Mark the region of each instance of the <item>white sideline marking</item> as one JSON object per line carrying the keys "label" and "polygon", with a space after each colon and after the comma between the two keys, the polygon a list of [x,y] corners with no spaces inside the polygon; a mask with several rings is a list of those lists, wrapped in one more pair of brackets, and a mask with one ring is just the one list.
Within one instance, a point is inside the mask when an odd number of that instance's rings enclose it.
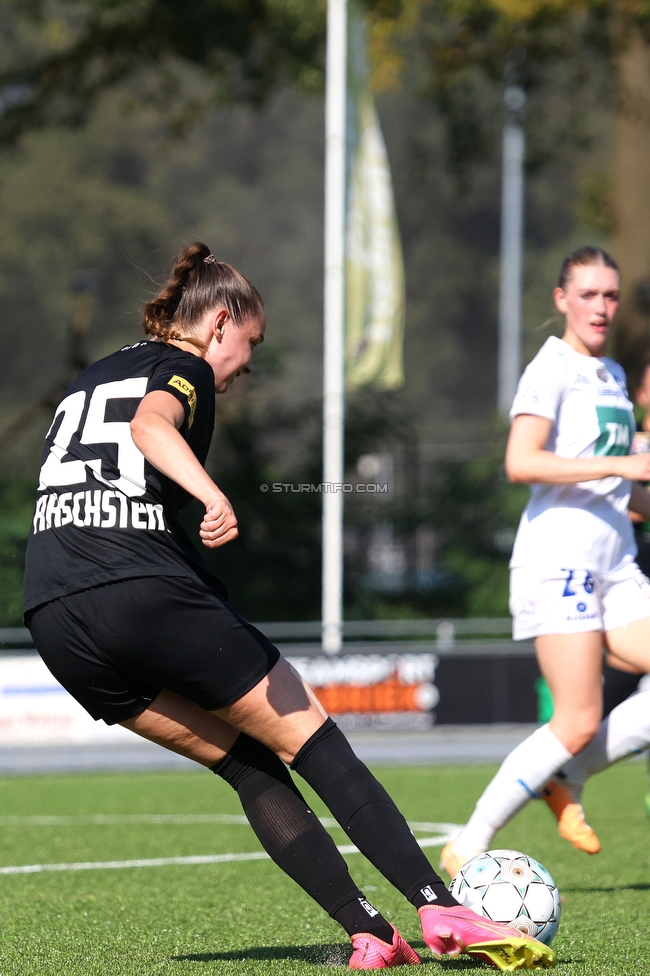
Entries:
{"label": "white sideline marking", "polygon": [[200,855],[181,857],[137,859],[118,861],[94,862],[78,862],[51,864],[41,864],[0,867],[0,874],[25,874],[45,872],[114,869],[145,867],[156,867],[169,865],[202,864],[268,859],[269,855],[264,851],[238,854],[234,853],[219,855]]}
{"label": "white sideline marking", "polygon": [[221,824],[248,825],[248,819],[243,815],[208,814],[97,814],[95,815],[53,816],[0,816],[0,826],[54,826],[99,825],[177,824],[184,825]]}
{"label": "white sideline marking", "polygon": [[[210,855],[198,855],[179,857],[135,859],[98,862],[77,862],[50,864],[38,864],[0,867],[0,875],[13,875],[49,872],[141,868],[180,865],[211,864],[269,859],[269,855],[263,851],[243,853],[233,853]],[[445,824],[425,824],[430,828],[450,828],[444,834],[418,839],[418,844],[423,848],[443,845],[458,833],[461,825]],[[360,852],[353,844],[336,846],[340,854],[355,854]],[[52,818],[11,818],[24,823],[28,819],[46,820],[51,823]],[[421,829],[423,824],[411,824],[412,829]],[[247,824],[246,818],[241,819]]]}
{"label": "white sideline marking", "polygon": [[[155,825],[160,824],[183,825],[220,824],[249,826],[248,820],[245,815],[211,814],[97,814],[93,815],[68,815],[0,816],[0,826],[65,826],[88,825]],[[461,828],[454,824],[438,822],[409,822],[409,827],[414,831],[423,832],[448,831],[456,831]],[[336,828],[340,824],[332,817],[320,817],[320,822],[327,828]]]}

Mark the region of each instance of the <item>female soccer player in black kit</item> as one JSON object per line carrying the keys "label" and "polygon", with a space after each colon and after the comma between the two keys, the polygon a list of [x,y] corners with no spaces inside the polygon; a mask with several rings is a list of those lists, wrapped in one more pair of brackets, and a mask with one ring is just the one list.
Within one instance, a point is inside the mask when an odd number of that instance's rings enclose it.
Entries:
{"label": "female soccer player in black kit", "polygon": [[320,796],[356,846],[419,911],[425,941],[435,956],[465,951],[502,969],[552,966],[553,950],[507,926],[491,923],[457,904],[432,868],[388,794],[353,753],[347,741],[310,690],[267,639],[227,605],[224,586],[212,576],[176,519],[179,509],[194,496],[206,507],[199,537],[212,549],[237,537],[237,521],[230,503],[204,469],[214,424],[215,392],[223,394],[237,377],[251,372],[252,349],[264,340],[265,316],[262,301],[253,286],[233,268],[217,261],[204,244],[195,243],[181,252],[164,291],[143,310],[146,338],[91,365],[74,382],[58,408],[46,440],[33,525],[26,552],[25,619],[40,653],[52,673],[95,719],[122,726],[209,767],[235,787],[253,829],[274,861],[348,931],[353,943],[352,968],[369,969],[419,962],[419,957],[359,891],[332,840],[302,798],[284,763],[301,775]]}

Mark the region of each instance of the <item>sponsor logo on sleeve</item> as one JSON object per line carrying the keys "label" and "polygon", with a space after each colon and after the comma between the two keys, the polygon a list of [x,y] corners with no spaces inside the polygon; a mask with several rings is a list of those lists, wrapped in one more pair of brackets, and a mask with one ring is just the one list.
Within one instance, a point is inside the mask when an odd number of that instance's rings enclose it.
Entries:
{"label": "sponsor logo on sleeve", "polygon": [[197,399],[196,391],[193,385],[183,378],[176,374],[169,380],[168,385],[176,388],[187,397],[190,410],[188,424],[190,429],[194,421]]}

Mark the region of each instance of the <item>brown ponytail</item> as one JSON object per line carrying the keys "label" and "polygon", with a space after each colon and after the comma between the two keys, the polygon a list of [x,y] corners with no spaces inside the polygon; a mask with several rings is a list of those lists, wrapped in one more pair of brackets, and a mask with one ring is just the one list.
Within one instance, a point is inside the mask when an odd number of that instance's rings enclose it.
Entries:
{"label": "brown ponytail", "polygon": [[230,265],[216,260],[206,245],[196,241],[180,252],[167,283],[159,295],[145,306],[143,312],[143,327],[145,333],[163,340],[185,340],[203,348],[204,344],[192,334],[205,312],[217,307],[225,308],[234,323],[239,324],[252,317],[264,322],[265,316],[263,302],[258,292],[246,278]]}

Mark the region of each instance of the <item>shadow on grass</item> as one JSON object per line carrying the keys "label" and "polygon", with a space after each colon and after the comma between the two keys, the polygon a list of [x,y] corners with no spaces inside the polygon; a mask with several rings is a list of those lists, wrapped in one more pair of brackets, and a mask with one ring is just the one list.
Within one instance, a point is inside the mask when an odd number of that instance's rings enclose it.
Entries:
{"label": "shadow on grass", "polygon": [[[288,960],[327,966],[347,966],[350,955],[350,946],[338,944],[319,944],[300,946],[259,946],[236,950],[217,952],[196,953],[174,956],[172,961],[195,962],[204,963],[222,961],[257,961]],[[445,960],[445,971],[460,972],[484,968],[482,963],[469,957]],[[424,963],[434,963],[438,966],[438,961],[430,957],[422,959]],[[424,947],[424,943],[412,942],[419,952]]]}
{"label": "shadow on grass", "polygon": [[635,884],[624,884],[612,886],[588,886],[584,887],[572,886],[563,886],[562,891],[571,892],[589,893],[594,892],[611,892],[634,891],[646,891],[650,890],[650,883],[639,883]]}
{"label": "shadow on grass", "polygon": [[[480,968],[485,973],[487,968],[485,963],[463,955],[457,958],[451,958],[443,957],[445,973],[467,971]],[[578,958],[570,957],[558,959],[556,964],[558,968],[564,966],[585,963],[585,958]],[[431,962],[440,963],[436,960],[430,957],[422,959],[424,963]]]}
{"label": "shadow on grass", "polygon": [[194,961],[199,962],[228,961],[248,961],[292,960],[324,965],[347,965],[350,954],[350,946],[338,944],[319,944],[317,945],[291,946],[254,946],[232,951],[196,953],[174,956],[174,961]]}

